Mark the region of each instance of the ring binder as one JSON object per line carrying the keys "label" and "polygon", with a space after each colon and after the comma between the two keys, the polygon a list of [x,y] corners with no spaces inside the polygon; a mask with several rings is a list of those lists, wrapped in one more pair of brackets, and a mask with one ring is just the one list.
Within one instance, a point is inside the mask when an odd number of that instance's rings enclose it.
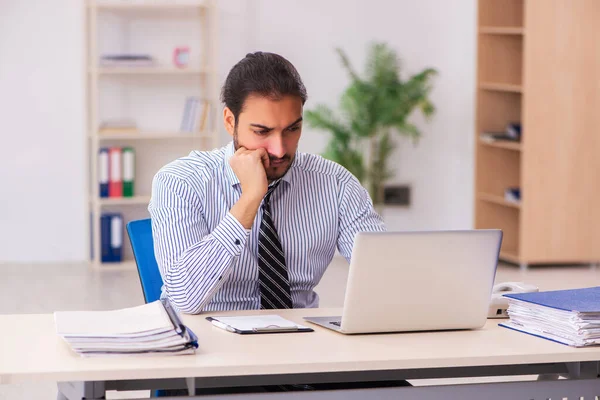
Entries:
{"label": "ring binder", "polygon": [[173,308],[168,299],[162,299],[160,300],[164,307],[172,323],[175,328],[176,333],[183,337],[185,330],[185,326],[179,317],[177,313]]}

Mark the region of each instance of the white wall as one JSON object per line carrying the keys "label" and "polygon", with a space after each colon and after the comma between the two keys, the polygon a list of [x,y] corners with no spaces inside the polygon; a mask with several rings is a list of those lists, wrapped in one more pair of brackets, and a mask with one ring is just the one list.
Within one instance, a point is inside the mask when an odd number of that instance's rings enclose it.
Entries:
{"label": "white wall", "polygon": [[83,3],[79,0],[2,0],[0,4],[0,181],[2,186],[0,198],[0,261],[25,261],[30,262],[62,260],[69,261],[83,259],[85,251],[85,215],[84,141],[83,130],[85,121],[83,100],[84,69],[83,58]]}
{"label": "white wall", "polygon": [[[368,42],[372,40],[385,41],[395,48],[404,62],[405,74],[416,73],[427,67],[435,67],[439,72],[431,98],[438,109],[433,121],[427,125],[419,118],[414,118],[425,137],[416,148],[406,141],[396,153],[397,175],[394,181],[412,185],[413,205],[407,209],[389,208],[383,213],[389,229],[443,229],[470,228],[472,224],[473,157],[475,72],[476,4],[474,0],[443,1],[439,0],[372,0],[368,1],[352,0],[307,1],[299,0],[259,0],[257,8],[256,49],[277,52],[288,58],[298,69],[308,90],[309,100],[305,108],[324,102],[335,108],[339,97],[348,80],[334,51],[334,47],[341,47],[347,52],[356,69],[362,71]],[[321,152],[326,141],[325,132],[317,132],[304,128],[300,147],[306,151]]]}
{"label": "white wall", "polygon": [[[336,46],[344,47],[358,69],[362,67],[367,42],[374,39],[387,41],[398,50],[409,73],[432,65],[440,71],[432,96],[439,111],[429,126],[419,122],[425,137],[416,149],[407,143],[398,153],[397,181],[410,183],[413,188],[413,204],[409,209],[386,209],[385,217],[391,229],[425,229],[470,227],[472,204],[472,149],[474,100],[475,0],[368,1],[346,0],[311,1],[291,0],[220,0],[220,79],[222,83],[229,68],[249,51],[261,50],[278,52],[290,59],[299,69],[309,92],[308,108],[321,101],[335,106],[347,80],[332,49]],[[85,141],[83,4],[81,0],[28,1],[0,0],[0,178],[4,186],[0,201],[0,262],[74,261],[86,259],[85,172]],[[306,129],[300,147],[303,151],[320,152],[326,142],[324,134]]]}

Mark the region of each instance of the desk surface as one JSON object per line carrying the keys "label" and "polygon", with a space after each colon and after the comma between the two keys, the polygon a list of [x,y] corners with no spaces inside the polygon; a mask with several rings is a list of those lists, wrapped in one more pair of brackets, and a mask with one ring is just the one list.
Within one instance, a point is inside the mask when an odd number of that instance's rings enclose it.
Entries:
{"label": "desk surface", "polygon": [[[316,373],[348,371],[417,369],[450,367],[546,363],[600,360],[600,347],[577,349],[496,326],[502,320],[489,320],[481,330],[438,332],[365,335],[347,336],[314,325],[315,332],[250,335],[238,335],[217,328],[204,319],[209,315],[239,314],[244,315],[260,313],[260,311],[243,311],[192,316],[184,314],[184,321],[199,337],[199,348],[196,355],[174,356],[83,358],[72,352],[56,333],[52,314],[0,315],[0,384],[45,380],[54,381],[103,381],[129,379],[151,379],[193,376],[202,377]],[[304,324],[303,316],[339,315],[340,309],[297,309],[276,311],[282,317]]]}

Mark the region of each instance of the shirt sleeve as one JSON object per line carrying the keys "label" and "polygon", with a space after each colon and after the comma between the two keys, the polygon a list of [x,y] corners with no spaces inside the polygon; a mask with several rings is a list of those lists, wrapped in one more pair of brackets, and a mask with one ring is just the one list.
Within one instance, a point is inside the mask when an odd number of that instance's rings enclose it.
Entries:
{"label": "shirt sleeve", "polygon": [[152,198],[149,208],[152,224],[155,254],[164,285],[164,289],[168,298],[179,311],[192,314],[201,312],[224,282],[231,271],[234,260],[239,256],[251,233],[228,211],[212,232],[208,230],[199,196],[184,180],[160,171],[154,178],[152,188]]}
{"label": "shirt sleeve", "polygon": [[339,251],[349,263],[350,262],[354,240],[356,233],[361,232],[385,231],[386,229],[382,218],[374,210],[372,201],[367,191],[353,175],[347,172],[348,176],[342,184],[339,196],[339,228],[337,242],[337,247]]}

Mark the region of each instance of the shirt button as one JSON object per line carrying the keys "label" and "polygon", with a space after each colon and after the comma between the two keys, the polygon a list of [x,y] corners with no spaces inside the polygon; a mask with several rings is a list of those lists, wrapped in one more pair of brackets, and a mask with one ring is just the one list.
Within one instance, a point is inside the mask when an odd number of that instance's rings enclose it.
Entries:
{"label": "shirt button", "polygon": [[237,245],[241,245],[239,244],[241,243],[239,239],[236,239],[234,243]]}

